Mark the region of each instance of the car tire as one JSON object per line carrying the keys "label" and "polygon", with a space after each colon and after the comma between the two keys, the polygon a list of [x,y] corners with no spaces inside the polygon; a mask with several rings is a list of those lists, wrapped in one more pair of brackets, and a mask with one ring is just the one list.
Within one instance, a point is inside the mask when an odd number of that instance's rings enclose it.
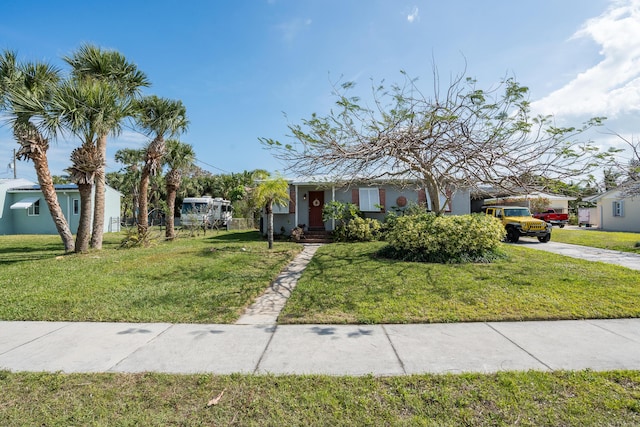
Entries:
{"label": "car tire", "polygon": [[542,243],[546,243],[550,241],[551,235],[550,233],[547,234],[543,236],[539,236],[538,239],[538,241]]}
{"label": "car tire", "polygon": [[518,243],[519,239],[520,236],[518,231],[514,228],[509,228],[507,231],[507,240],[513,243]]}

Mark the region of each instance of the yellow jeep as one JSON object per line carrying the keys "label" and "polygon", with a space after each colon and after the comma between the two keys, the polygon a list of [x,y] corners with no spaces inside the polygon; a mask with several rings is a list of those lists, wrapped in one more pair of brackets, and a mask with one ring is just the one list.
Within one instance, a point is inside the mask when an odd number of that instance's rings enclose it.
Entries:
{"label": "yellow jeep", "polygon": [[519,240],[520,236],[525,236],[536,237],[540,242],[545,243],[549,241],[551,236],[552,225],[538,219],[533,218],[528,208],[524,207],[500,206],[486,207],[485,213],[501,220],[507,232],[506,240],[515,243]]}

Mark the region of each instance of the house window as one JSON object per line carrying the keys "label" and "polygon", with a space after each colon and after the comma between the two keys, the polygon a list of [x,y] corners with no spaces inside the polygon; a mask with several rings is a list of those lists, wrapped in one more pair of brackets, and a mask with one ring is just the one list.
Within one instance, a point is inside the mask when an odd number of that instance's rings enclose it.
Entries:
{"label": "house window", "polygon": [[380,197],[378,188],[359,188],[359,207],[361,211],[366,212],[380,212]]}
{"label": "house window", "polygon": [[28,216],[38,216],[40,213],[40,205],[39,200],[36,200],[28,209]]}
{"label": "house window", "polygon": [[289,208],[289,204],[287,203],[284,205],[280,205],[276,203],[272,203],[272,210],[274,214],[288,214],[290,213]]}
{"label": "house window", "polygon": [[623,217],[624,215],[624,201],[614,201],[613,204],[613,216],[616,217]]}
{"label": "house window", "polygon": [[72,204],[73,202],[73,215],[78,215],[80,211],[80,200],[78,199],[73,199]]}

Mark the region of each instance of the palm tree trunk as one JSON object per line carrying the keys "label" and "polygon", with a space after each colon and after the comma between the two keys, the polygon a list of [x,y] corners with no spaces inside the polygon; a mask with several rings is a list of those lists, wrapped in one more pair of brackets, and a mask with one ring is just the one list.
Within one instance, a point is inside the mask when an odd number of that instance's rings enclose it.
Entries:
{"label": "palm tree trunk", "polygon": [[274,203],[270,200],[267,204],[266,206],[268,221],[267,229],[268,245],[268,249],[272,249],[273,247],[274,236],[273,233],[273,214],[272,203]]}
{"label": "palm tree trunk", "polygon": [[90,234],[91,230],[92,206],[92,184],[78,184],[80,195],[80,200],[81,206],[79,224],[76,239],[75,251],[78,253],[83,253],[88,251],[89,247]]}
{"label": "palm tree trunk", "polygon": [[146,166],[142,171],[141,179],[140,184],[138,214],[137,223],[139,238],[143,238],[146,236],[148,228],[148,202],[147,198],[150,172]]}
{"label": "palm tree trunk", "polygon": [[166,228],[165,235],[167,240],[173,240],[175,237],[175,227],[174,223],[175,209],[175,202],[177,191],[177,186],[171,185],[167,185],[167,205]]}
{"label": "palm tree trunk", "polygon": [[39,184],[50,213],[56,227],[57,231],[61,238],[65,248],[65,252],[68,253],[75,251],[75,243],[67,221],[60,206],[51,175],[48,165],[48,161],[45,152],[40,155],[34,155],[30,156],[33,161]]}
{"label": "palm tree trunk", "polygon": [[104,162],[96,172],[95,183],[95,204],[93,212],[93,226],[90,244],[93,249],[102,249],[103,236],[104,232],[105,212],[105,193],[106,159],[107,137],[108,136],[104,135],[98,138],[96,143],[98,151],[101,155]]}

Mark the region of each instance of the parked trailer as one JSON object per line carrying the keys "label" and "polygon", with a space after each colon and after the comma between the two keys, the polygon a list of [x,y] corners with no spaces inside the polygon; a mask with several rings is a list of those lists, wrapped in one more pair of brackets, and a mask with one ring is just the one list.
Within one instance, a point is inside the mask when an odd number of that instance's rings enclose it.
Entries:
{"label": "parked trailer", "polygon": [[213,198],[209,196],[203,197],[188,197],[183,200],[181,212],[181,225],[188,227],[192,227],[197,226],[209,228],[221,226],[226,226],[231,222],[233,209],[229,200],[225,200],[221,198]]}
{"label": "parked trailer", "polygon": [[585,226],[586,227],[592,227],[598,224],[598,217],[597,208],[594,207],[590,208],[578,208],[578,223],[579,227]]}

